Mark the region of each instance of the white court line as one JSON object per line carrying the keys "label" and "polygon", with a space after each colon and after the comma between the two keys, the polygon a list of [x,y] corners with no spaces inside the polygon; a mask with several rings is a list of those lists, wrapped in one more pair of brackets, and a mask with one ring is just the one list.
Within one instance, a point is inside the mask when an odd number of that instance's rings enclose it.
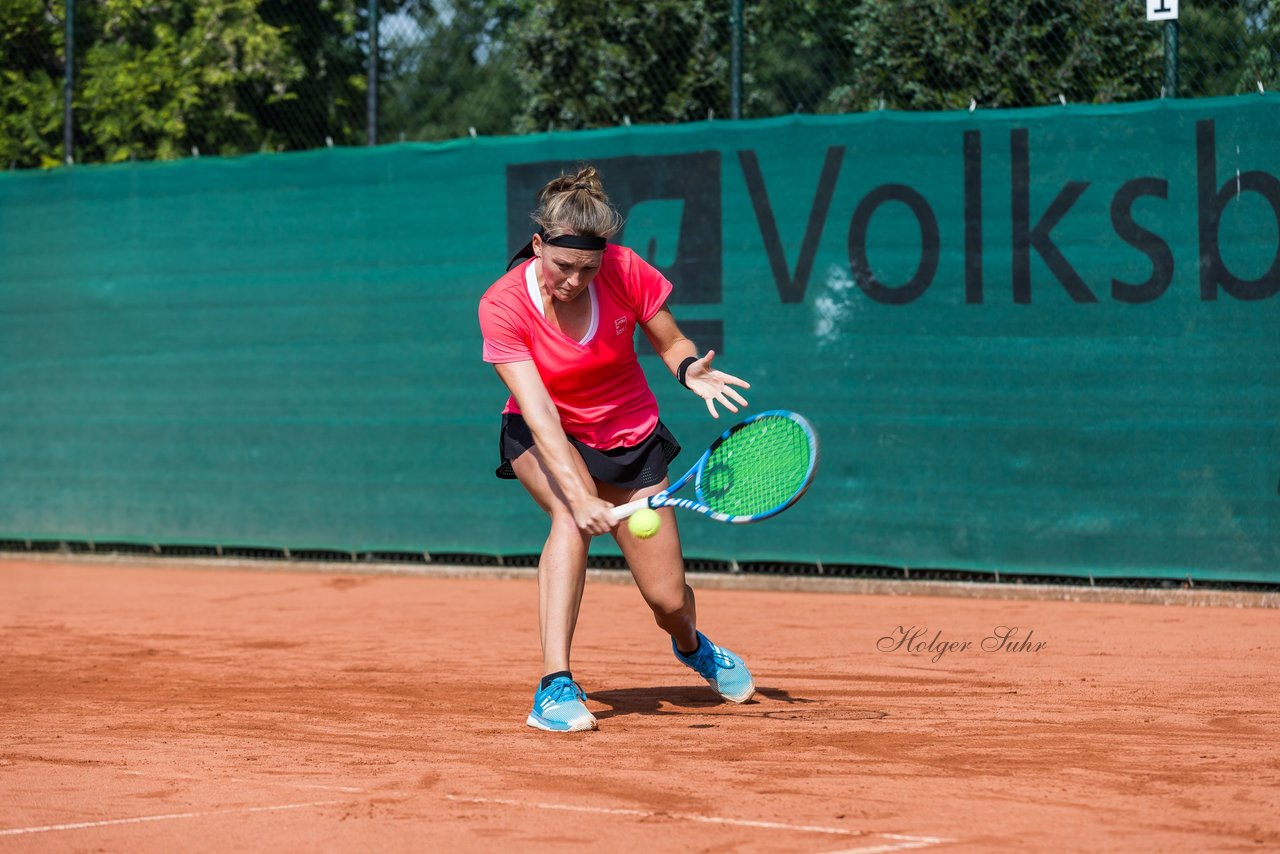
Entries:
{"label": "white court line", "polygon": [[658,812],[634,809],[597,807],[533,802],[495,798],[476,798],[445,795],[446,799],[457,802],[480,804],[494,804],[541,809],[648,818],[662,817],[671,819],[754,828],[772,829],[854,836],[867,836],[872,835],[897,841],[897,843],[850,850],[831,854],[869,854],[918,848],[955,841],[936,837],[910,836],[810,825],[803,825],[677,813]]}
{"label": "white court line", "polygon": [[917,837],[894,834],[883,833],[877,835],[886,838],[900,840],[896,844],[880,845],[850,849],[845,849],[825,854],[884,854],[884,852],[891,852],[928,847],[934,845],[943,844],[955,840],[933,837]]}
{"label": "white court line", "polygon": [[0,836],[41,833],[160,821],[199,818],[221,815],[254,813],[298,809],[343,803],[347,801],[330,800],[302,803],[196,812],[178,813],[96,821],[32,827],[0,829]]}

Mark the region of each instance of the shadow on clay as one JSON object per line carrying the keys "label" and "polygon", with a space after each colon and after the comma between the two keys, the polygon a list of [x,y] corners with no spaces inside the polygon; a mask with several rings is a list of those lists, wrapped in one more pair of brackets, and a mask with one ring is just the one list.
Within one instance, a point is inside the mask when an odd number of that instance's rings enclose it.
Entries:
{"label": "shadow on clay", "polygon": [[698,713],[713,709],[753,711],[761,709],[761,699],[789,704],[803,704],[816,702],[806,698],[793,696],[786,690],[757,686],[755,697],[742,704],[735,704],[724,701],[706,686],[664,686],[657,687],[621,689],[589,692],[587,699],[610,706],[607,710],[595,712],[595,718],[602,719],[629,714],[652,715],[676,715]]}

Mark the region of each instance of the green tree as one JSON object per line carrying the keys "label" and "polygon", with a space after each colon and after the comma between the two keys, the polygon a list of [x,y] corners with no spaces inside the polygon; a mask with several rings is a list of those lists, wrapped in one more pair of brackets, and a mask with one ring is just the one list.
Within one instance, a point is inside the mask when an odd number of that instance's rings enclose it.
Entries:
{"label": "green tree", "polygon": [[[113,162],[132,159],[170,159],[194,153],[225,154],[360,143],[365,139],[367,33],[366,0],[324,0],[310,5],[271,0],[102,0],[76,3],[74,115],[76,159],[85,162]],[[65,0],[8,0],[0,5],[0,167],[50,166],[62,162],[62,133]],[[404,0],[381,0],[381,8],[393,13]]]}
{"label": "green tree", "polygon": [[791,113],[830,113],[841,109],[839,101],[830,97],[833,87],[850,78],[854,56],[852,36],[864,5],[854,0],[796,0],[788,3],[744,3],[743,74],[742,113],[744,117],[765,117]]}
{"label": "green tree", "polygon": [[662,123],[691,121],[728,114],[728,4],[709,0],[518,0],[507,30],[513,61],[522,90],[523,104],[515,124],[518,131],[611,127],[623,122]]}
{"label": "green tree", "polygon": [[1280,86],[1280,10],[1274,0],[1201,0],[1193,5],[1185,3],[1180,6],[1180,44],[1179,95],[1186,97],[1255,93],[1258,83],[1271,90]]}
{"label": "green tree", "polygon": [[1049,0],[904,0],[897,3],[865,3],[848,35],[855,57],[850,77],[831,92],[830,99],[840,110],[893,109],[960,109],[974,103],[983,107],[1039,106],[1060,101],[1102,103],[1159,96],[1161,31],[1147,23],[1142,9],[1127,0],[1080,0],[1072,5]]}
{"label": "green tree", "polygon": [[1239,91],[1252,91],[1249,87],[1250,82],[1262,85],[1266,90],[1275,91],[1280,88],[1280,5],[1273,0],[1258,0],[1256,5],[1260,10],[1246,19],[1246,26],[1251,35],[1250,44],[1245,57],[1246,76]]}
{"label": "green tree", "polygon": [[9,0],[0,5],[0,168],[55,166],[62,162],[63,83],[64,11],[61,4],[46,5],[42,0]]}
{"label": "green tree", "polygon": [[301,79],[305,69],[289,49],[280,28],[269,25],[258,14],[256,0],[209,0],[157,3],[140,0],[105,0],[80,7],[93,36],[82,55],[75,101],[82,158],[110,162],[140,158],[172,159],[193,152],[230,154],[272,146],[271,135],[261,133],[241,94],[246,87],[256,88],[266,100],[288,98],[291,86]]}
{"label": "green tree", "polygon": [[387,19],[384,34],[387,63],[380,94],[380,139],[440,140],[465,136],[474,128],[479,135],[511,134],[523,101],[505,37],[508,4],[491,0],[448,0],[436,3],[416,2],[405,5],[398,20]]}
{"label": "green tree", "polygon": [[[252,78],[240,87],[240,97],[273,148],[296,150],[321,146],[362,144],[367,140],[368,0],[325,0],[304,4],[282,0],[257,0],[261,19],[278,29],[292,56],[301,64],[303,75],[278,93],[267,88],[262,78]],[[378,0],[383,22],[405,5],[406,0]],[[384,45],[380,51],[380,60],[388,54]]]}
{"label": "green tree", "polygon": [[[442,139],[475,132],[493,134],[690,121],[729,114],[730,0],[381,0],[381,139]],[[369,0],[96,0],[76,4],[75,153],[80,161],[116,161],[358,144],[365,141]],[[792,0],[744,3],[743,114],[748,117],[869,110],[1034,106],[1058,102],[1103,103],[1160,97],[1163,78],[1163,26],[1145,22],[1140,3],[1128,0]],[[61,164],[65,0],[0,1],[0,169]],[[1277,0],[1201,0],[1181,6],[1181,96],[1220,95],[1280,87],[1280,16]]]}

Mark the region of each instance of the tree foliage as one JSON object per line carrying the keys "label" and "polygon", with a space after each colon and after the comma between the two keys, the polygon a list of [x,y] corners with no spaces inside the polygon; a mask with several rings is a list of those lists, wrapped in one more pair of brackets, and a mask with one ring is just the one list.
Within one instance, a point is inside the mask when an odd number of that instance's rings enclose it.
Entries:
{"label": "tree foliage", "polygon": [[243,96],[246,89],[265,100],[287,97],[289,87],[303,77],[304,67],[288,49],[282,30],[263,21],[253,0],[206,0],[196,3],[148,3],[137,0],[106,0],[99,4],[85,6],[80,28],[87,36],[76,97],[76,113],[82,128],[80,143],[83,158],[113,162],[137,158],[172,159],[194,151],[227,155],[271,143],[255,133],[251,99]]}
{"label": "tree foliage", "polygon": [[437,3],[411,2],[404,7],[399,25],[389,28],[385,46],[386,65],[380,99],[380,138],[389,141],[400,139],[431,140],[457,138],[474,132],[484,135],[510,134],[522,100],[506,44],[501,37],[511,7],[495,0],[446,0]]}
{"label": "tree foliage", "polygon": [[39,0],[11,0],[0,7],[0,151],[0,167],[27,166],[53,166],[62,162],[63,81],[62,52],[65,41],[62,22]]}
{"label": "tree foliage", "polygon": [[[700,120],[730,113],[730,0],[380,0],[380,139],[446,139],[471,133],[502,134]],[[786,2],[744,2],[741,105],[744,117],[889,109],[926,110],[1118,102],[1162,96],[1164,26],[1145,21],[1142,3],[1131,0],[794,0]],[[365,141],[370,0],[83,0],[76,4],[74,113],[76,159],[97,162],[358,144]],[[0,1],[0,167],[54,165],[63,162],[62,135],[65,0]],[[1199,0],[1181,5],[1179,96],[1220,95],[1280,87],[1280,0]]]}
{"label": "tree foliage", "polygon": [[[74,114],[76,159],[93,162],[174,158],[196,153],[225,154],[354,143],[363,138],[366,38],[359,0],[322,0],[299,15],[300,4],[269,0],[101,0],[76,4]],[[0,155],[7,166],[49,165],[63,160],[61,127],[66,1],[12,0],[0,6],[4,37],[0,73],[3,83]]]}
{"label": "tree foliage", "polygon": [[987,107],[1037,106],[1061,101],[1102,103],[1150,97],[1158,93],[1159,43],[1136,4],[1119,0],[1079,0],[1071,5],[1051,0],[904,0],[894,3],[865,3],[841,31],[852,57],[846,76],[827,92],[827,108],[840,112],[874,109],[958,109],[976,105]]}
{"label": "tree foliage", "polygon": [[[283,89],[267,91],[262,79],[249,80],[240,93],[244,103],[252,106],[255,122],[262,130],[265,147],[290,150],[304,149],[327,145],[363,144],[367,134],[368,3],[364,0],[324,0],[303,4],[286,0],[256,0],[262,20],[279,29],[291,55],[301,64],[303,75]],[[380,0],[379,7],[384,15],[395,14],[406,0]]]}
{"label": "tree foliage", "polygon": [[1280,4],[1273,0],[1200,0],[1195,5],[1180,4],[1180,96],[1196,96],[1238,94],[1255,91],[1259,83],[1271,91],[1280,86]]}
{"label": "tree foliage", "polygon": [[517,131],[591,128],[617,125],[624,122],[651,123],[685,122],[728,113],[729,30],[725,3],[708,0],[519,0],[505,28],[511,57],[520,84],[523,104],[515,123]]}
{"label": "tree foliage", "polygon": [[743,117],[765,117],[791,113],[828,113],[838,110],[838,100],[831,97],[832,89],[850,78],[856,53],[851,37],[867,3],[825,0],[798,0],[790,3],[744,3],[742,110]]}

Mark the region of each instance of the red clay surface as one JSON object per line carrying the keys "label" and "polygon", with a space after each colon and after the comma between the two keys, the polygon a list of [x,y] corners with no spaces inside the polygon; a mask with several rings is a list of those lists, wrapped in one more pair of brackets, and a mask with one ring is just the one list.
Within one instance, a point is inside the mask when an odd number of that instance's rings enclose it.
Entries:
{"label": "red clay surface", "polygon": [[[589,582],[575,648],[575,671],[600,721],[600,732],[566,736],[537,732],[524,725],[539,665],[534,581],[293,572],[8,559],[0,567],[0,851],[561,851],[832,852],[931,851],[1259,851],[1280,849],[1279,614],[1277,610],[724,590],[699,593],[700,624],[712,638],[744,655],[757,677],[757,700],[739,707],[721,703],[676,661],[633,586]],[[929,629],[916,643],[971,642],[940,657],[891,648],[899,627]],[[999,626],[1014,626],[1041,649],[983,651],[980,643]]]}

